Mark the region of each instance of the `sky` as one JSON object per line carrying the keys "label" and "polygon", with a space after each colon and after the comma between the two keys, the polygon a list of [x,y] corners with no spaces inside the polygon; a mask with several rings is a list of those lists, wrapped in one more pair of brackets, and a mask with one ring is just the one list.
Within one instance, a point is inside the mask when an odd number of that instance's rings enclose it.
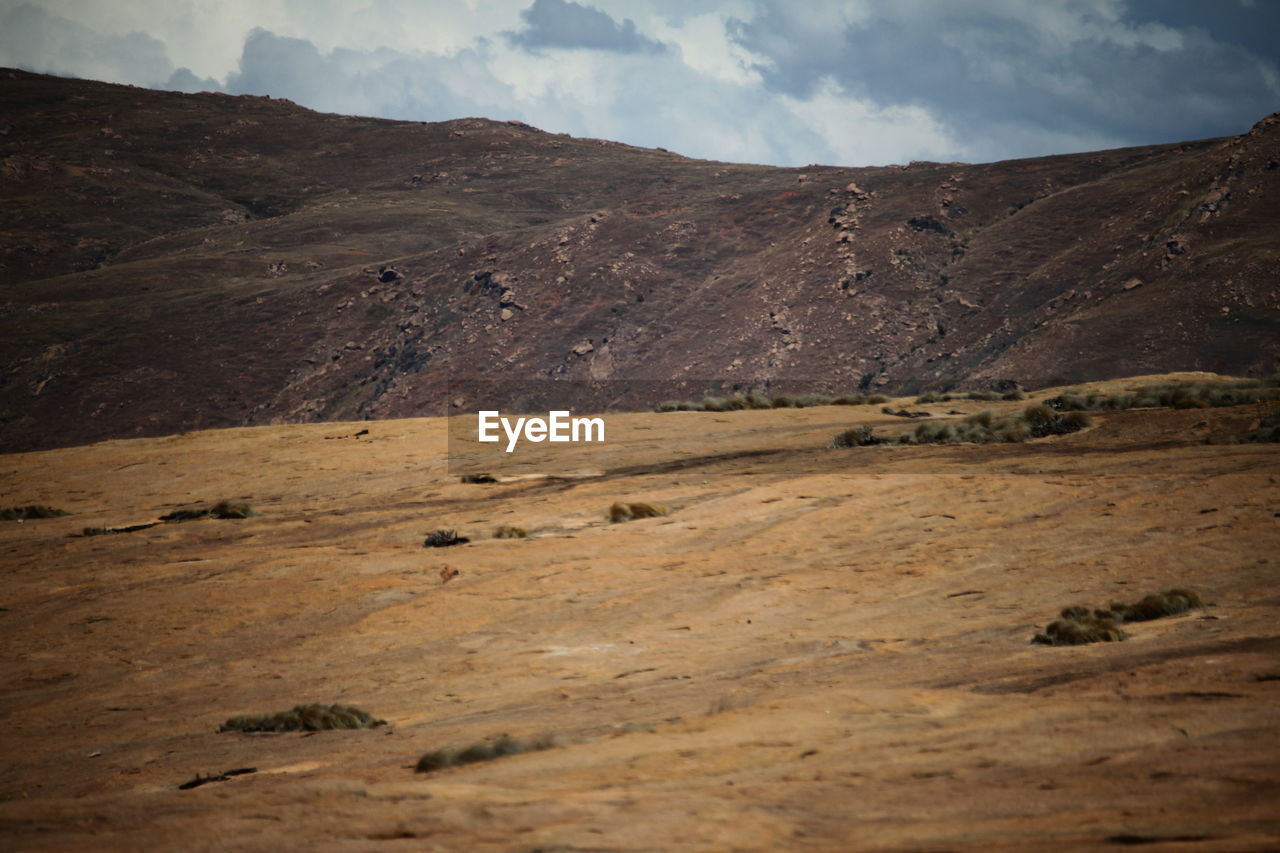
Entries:
{"label": "sky", "polygon": [[670,0],[0,0],[0,66],[164,89],[269,95],[327,112],[427,121],[475,116],[521,120],[545,130],[668,149],[691,157],[790,166],[813,164],[864,166],[923,160],[980,162],[1238,134],[1280,107],[1280,0]]}

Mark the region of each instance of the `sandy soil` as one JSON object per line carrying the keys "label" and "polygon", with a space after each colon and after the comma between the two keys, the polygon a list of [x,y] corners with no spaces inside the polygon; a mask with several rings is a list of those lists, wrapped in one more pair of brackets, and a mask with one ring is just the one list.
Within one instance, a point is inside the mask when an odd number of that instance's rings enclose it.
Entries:
{"label": "sandy soil", "polygon": [[[1205,445],[1205,437],[1244,431],[1254,413],[1237,409],[1102,414],[1087,432],[1020,445],[826,449],[835,430],[859,423],[911,427],[871,406],[758,412],[610,415],[608,444],[520,455],[493,485],[462,484],[447,464],[444,422],[417,420],[231,429],[0,457],[0,506],[41,502],[73,511],[67,518],[0,523],[0,732],[0,848],[18,850],[356,850],[581,851],[1142,849],[1239,851],[1280,847],[1280,452],[1275,445]],[[1129,641],[1058,649],[1027,642],[1067,604],[1132,600],[1176,585],[1198,589],[1208,608],[1130,627]],[[217,733],[228,716],[278,711],[303,702],[351,703],[389,721],[383,729],[306,734]],[[413,772],[422,753],[506,735],[558,737],[557,748],[426,774]],[[115,535],[76,537],[83,527],[143,524],[183,504],[248,499],[260,514],[245,520],[200,520]],[[615,499],[667,503],[671,516],[610,525],[604,513]],[[455,527],[471,544],[425,550],[424,534]],[[241,766],[258,771],[184,791],[179,783]],[[528,528],[524,541],[491,538],[504,523]],[[947,403],[923,409],[973,411],[991,404]]]}

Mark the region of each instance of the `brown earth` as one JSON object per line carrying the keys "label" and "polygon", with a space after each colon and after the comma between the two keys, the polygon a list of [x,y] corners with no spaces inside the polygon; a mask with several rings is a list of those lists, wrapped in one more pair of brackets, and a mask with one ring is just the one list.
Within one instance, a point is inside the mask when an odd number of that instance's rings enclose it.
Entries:
{"label": "brown earth", "polygon": [[[483,851],[940,850],[1267,850],[1280,846],[1280,575],[1280,460],[1275,445],[1206,445],[1250,428],[1251,407],[1102,413],[1087,431],[1018,445],[826,449],[836,430],[864,422],[890,433],[913,425],[865,406],[795,410],[608,415],[609,443],[522,455],[491,485],[463,485],[448,469],[440,419],[224,429],[2,457],[0,506],[45,502],[74,512],[65,518],[0,523],[4,592],[0,617],[0,848],[19,850],[462,850]],[[1130,601],[1178,585],[1200,591],[1205,609],[1129,626],[1129,641],[1068,648],[1028,644],[1064,605]],[[390,722],[385,729],[274,735],[215,732],[228,716],[279,711],[304,702],[350,703]],[[558,736],[557,748],[426,774],[413,773],[424,752],[498,737]],[[80,529],[149,523],[178,506],[223,499],[251,501],[259,515],[243,520],[201,520],[91,538]],[[611,525],[604,515],[614,500],[666,503],[672,515]],[[444,550],[420,547],[424,533],[454,527],[473,542]],[[182,791],[179,783],[245,766],[258,771]],[[936,414],[1023,405],[956,402],[927,407]],[[527,527],[530,539],[492,539],[499,524]]]}
{"label": "brown earth", "polygon": [[0,88],[0,449],[15,451],[208,427],[439,415],[449,382],[559,380],[611,382],[608,401],[634,407],[656,403],[630,380],[686,380],[694,394],[713,386],[825,392],[871,389],[893,393],[1017,382],[1027,387],[1183,369],[1255,375],[1280,370],[1280,113],[1238,137],[978,165],[927,163],[854,169],[820,166],[792,169],[698,161],[665,151],[551,134],[517,123],[474,118],[428,124],[318,114],[277,99],[170,93],[2,70]]}

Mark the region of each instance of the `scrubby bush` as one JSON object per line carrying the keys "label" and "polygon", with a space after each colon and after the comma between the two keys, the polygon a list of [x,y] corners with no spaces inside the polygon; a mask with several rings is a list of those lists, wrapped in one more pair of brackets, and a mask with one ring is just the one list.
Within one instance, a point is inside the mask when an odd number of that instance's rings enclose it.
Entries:
{"label": "scrubby bush", "polygon": [[439,529],[428,534],[424,540],[423,547],[447,547],[457,545],[465,544],[471,541],[467,538],[458,536],[456,530],[452,529]]}
{"label": "scrubby bush", "polygon": [[176,510],[160,517],[161,521],[176,522],[205,518],[228,519],[242,519],[247,518],[255,514],[252,508],[248,503],[238,502],[231,502],[223,500],[209,507],[182,509]]}
{"label": "scrubby bush", "polygon": [[663,505],[640,502],[633,503],[627,502],[615,502],[610,508],[608,514],[610,521],[615,522],[669,515],[670,509]]}
{"label": "scrubby bush", "polygon": [[828,447],[835,448],[846,448],[873,445],[882,443],[880,439],[873,435],[872,429],[868,426],[862,426],[845,430],[836,434]]}
{"label": "scrubby bush", "polygon": [[1075,645],[1103,641],[1117,641],[1127,639],[1127,634],[1119,628],[1120,624],[1144,621],[1187,612],[1193,608],[1206,606],[1197,592],[1185,588],[1174,588],[1163,593],[1150,595],[1133,604],[1114,602],[1107,609],[1091,609],[1083,605],[1075,605],[1062,609],[1057,620],[1048,625],[1043,633],[1035,634],[1031,643],[1047,645]]}
{"label": "scrubby bush", "polygon": [[1280,399],[1280,383],[1273,379],[1205,382],[1169,383],[1139,386],[1128,392],[1116,394],[1065,394],[1046,400],[1046,405],[1058,411],[1115,410],[1142,408],[1169,407],[1183,409],[1233,406]]}
{"label": "scrubby bush", "polygon": [[[958,421],[929,421],[920,423],[913,432],[899,436],[897,440],[899,444],[939,444],[1017,442],[1053,435],[1069,434],[1091,425],[1090,417],[1083,412],[1057,413],[1044,406],[1031,406],[1019,415],[998,415],[987,409]],[[869,427],[863,426],[843,431],[833,438],[830,447],[851,447],[882,442],[874,438]]]}
{"label": "scrubby bush", "polygon": [[161,522],[151,522],[113,528],[101,527],[85,527],[80,535],[84,537],[91,537],[101,535],[129,533],[150,528],[158,525]]}
{"label": "scrubby bush", "polygon": [[266,732],[313,731],[344,729],[366,729],[386,725],[386,721],[375,718],[363,710],[351,706],[337,705],[310,704],[296,706],[290,710],[267,715],[251,715],[231,717],[217,731]]}
{"label": "scrubby bush", "polygon": [[49,518],[69,515],[70,513],[64,510],[43,505],[28,505],[23,506],[0,509],[0,520],[21,520]]}
{"label": "scrubby bush", "polygon": [[523,527],[517,526],[500,526],[495,530],[494,537],[500,539],[527,538],[528,534],[527,530]]}
{"label": "scrubby bush", "polygon": [[1091,613],[1079,619],[1064,618],[1053,621],[1048,625],[1043,633],[1036,634],[1031,643],[1047,645],[1078,645],[1096,642],[1109,642],[1126,640],[1128,636],[1113,620],[1098,618]]}
{"label": "scrubby bush", "polygon": [[498,482],[496,478],[487,473],[473,473],[461,475],[460,482],[466,484],[490,484]]}
{"label": "scrubby bush", "polygon": [[557,745],[556,739],[550,736],[544,736],[527,741],[517,740],[504,735],[494,741],[481,742],[459,749],[444,749],[428,752],[421,757],[415,768],[415,773],[427,773],[451,767],[476,763],[513,755],[549,749]]}

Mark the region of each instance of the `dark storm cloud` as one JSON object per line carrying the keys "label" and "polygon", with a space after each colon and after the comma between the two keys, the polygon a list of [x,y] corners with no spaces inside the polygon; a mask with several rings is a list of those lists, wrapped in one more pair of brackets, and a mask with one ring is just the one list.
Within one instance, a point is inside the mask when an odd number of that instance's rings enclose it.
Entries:
{"label": "dark storm cloud", "polygon": [[620,24],[607,14],[597,9],[567,0],[537,0],[520,14],[526,25],[524,30],[506,34],[511,43],[535,50],[542,48],[580,48],[627,53],[661,53],[667,49],[664,45],[638,34],[633,20],[625,19]]}
{"label": "dark storm cloud", "polygon": [[[1028,5],[1026,15],[1007,15],[1007,6],[979,3],[880,6],[872,18],[816,29],[787,15],[783,6],[768,6],[752,21],[731,21],[730,32],[739,43],[767,61],[757,66],[769,88],[806,99],[825,80],[834,80],[843,90],[881,105],[912,104],[923,106],[963,138],[979,141],[974,153],[999,156],[1034,155],[1045,137],[1074,137],[1119,145],[1233,134],[1280,107],[1274,61],[1216,36],[1238,35],[1254,10],[1243,6],[1234,11],[1235,25],[1210,29],[1193,25],[1176,28],[1149,20],[1144,9],[1162,10],[1164,3],[1144,4],[1122,17],[1091,12],[1087,5]],[[1259,27],[1276,18],[1276,7],[1254,15]]]}

